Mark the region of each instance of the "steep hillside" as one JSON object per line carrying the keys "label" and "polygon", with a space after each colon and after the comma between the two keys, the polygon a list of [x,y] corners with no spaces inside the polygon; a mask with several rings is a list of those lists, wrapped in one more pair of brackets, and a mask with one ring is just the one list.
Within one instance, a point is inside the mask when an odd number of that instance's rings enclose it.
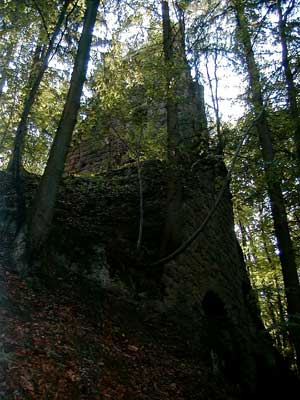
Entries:
{"label": "steep hillside", "polygon": [[184,350],[186,345],[180,337],[176,336],[172,324],[146,317],[137,303],[131,302],[126,298],[107,293],[98,300],[82,291],[81,285],[69,278],[67,283],[56,289],[44,289],[34,290],[21,280],[1,266],[2,287],[7,297],[7,303],[1,307],[1,375],[0,398],[8,400],[13,399],[114,399],[139,400],[146,399],[238,399],[238,388],[225,382],[223,378]]}

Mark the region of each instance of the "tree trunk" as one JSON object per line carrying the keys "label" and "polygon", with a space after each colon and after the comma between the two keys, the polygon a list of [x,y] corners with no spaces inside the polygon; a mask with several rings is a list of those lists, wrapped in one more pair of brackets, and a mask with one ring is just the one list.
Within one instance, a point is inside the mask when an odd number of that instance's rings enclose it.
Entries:
{"label": "tree trunk", "polygon": [[31,219],[29,223],[29,247],[31,252],[39,249],[46,239],[52,222],[57,195],[61,178],[64,170],[64,166],[73,131],[76,123],[78,111],[80,106],[80,100],[88,66],[89,56],[92,39],[92,33],[96,18],[99,0],[88,0],[86,12],[85,12],[83,29],[81,35],[76,56],[69,89],[65,105],[50,153],[46,168],[41,180],[35,200]]}
{"label": "tree trunk", "polygon": [[294,136],[295,156],[297,168],[296,173],[297,178],[300,178],[300,118],[299,109],[297,101],[297,89],[294,81],[289,59],[286,31],[286,22],[282,12],[281,0],[277,0],[277,8],[279,19],[278,23],[282,53],[282,65],[285,76],[285,80],[287,89],[289,108],[289,112],[292,120],[294,131]]}
{"label": "tree trunk", "polygon": [[36,97],[41,82],[48,65],[50,57],[53,52],[54,46],[66,13],[70,0],[65,0],[65,1],[59,16],[46,52],[43,48],[43,46],[38,43],[34,56],[33,65],[30,78],[29,79],[29,89],[23,105],[23,109],[18,127],[16,132],[11,159],[9,162],[8,169],[12,174],[12,181],[15,188],[16,196],[16,209],[17,207],[16,219],[17,233],[25,220],[25,205],[24,192],[21,175],[22,158],[27,130],[27,121]]}
{"label": "tree trunk", "polygon": [[270,201],[275,233],[277,241],[284,282],[287,302],[287,307],[290,320],[290,329],[291,335],[296,352],[298,369],[300,370],[300,328],[297,320],[300,315],[300,290],[295,257],[288,222],[284,199],[281,188],[281,181],[277,174],[275,169],[274,156],[271,131],[267,120],[267,116],[264,108],[262,90],[259,71],[252,47],[248,24],[244,8],[244,2],[238,0],[234,1],[237,21],[237,30],[238,38],[242,46],[248,73],[250,86],[251,100],[256,116],[260,116],[256,125],[263,157],[265,175]]}
{"label": "tree trunk", "polygon": [[[224,142],[223,135],[221,127],[221,121],[219,105],[219,95],[218,91],[219,87],[218,70],[218,53],[216,49],[213,54],[214,62],[214,75],[213,80],[210,75],[208,64],[208,52],[205,53],[206,59],[206,72],[208,80],[213,108],[215,116],[216,126],[217,139],[216,154],[224,157]],[[214,79],[214,88],[213,85],[213,81]]]}
{"label": "tree trunk", "polygon": [[251,262],[251,255],[249,249],[248,247],[247,249],[247,235],[246,230],[240,218],[238,218],[238,224],[240,232],[242,245],[242,249],[244,254],[247,271],[250,277],[250,273],[249,266]]}
{"label": "tree trunk", "polygon": [[[12,173],[16,181],[17,181],[19,175],[22,162],[23,149],[27,130],[27,122],[41,82],[45,72],[48,66],[49,60],[54,48],[55,42],[57,38],[64,19],[66,14],[67,8],[71,0],[65,0],[65,1],[50,40],[47,50],[43,56],[36,50],[34,60],[34,65],[32,70],[32,74],[30,88],[25,99],[19,124],[16,132],[12,155],[8,168]],[[38,70],[36,71],[36,64],[40,64]],[[40,45],[36,47],[40,50]]]}
{"label": "tree trunk", "polygon": [[271,321],[272,329],[274,333],[273,337],[274,337],[277,348],[282,350],[282,344],[281,337],[279,333],[277,315],[275,314],[273,300],[272,296],[273,292],[273,288],[266,284],[266,283],[263,279],[263,290],[267,305],[268,314]]}
{"label": "tree trunk", "polygon": [[279,331],[282,337],[282,348],[284,349],[291,348],[291,343],[289,342],[289,338],[287,330],[285,329],[286,321],[284,309],[284,306],[282,302],[277,274],[276,267],[272,260],[272,256],[269,250],[267,240],[267,234],[264,227],[263,220],[263,207],[260,207],[259,212],[260,219],[261,221],[260,225],[261,235],[264,250],[270,268],[273,272],[274,278],[274,285],[276,293],[276,302],[278,309],[279,322],[281,323],[277,326],[276,330]]}
{"label": "tree trunk", "polygon": [[167,136],[168,144],[167,149],[168,161],[177,163],[178,145],[179,140],[178,135],[178,117],[177,112],[176,89],[176,77],[174,71],[174,39],[171,26],[169,11],[169,5],[167,0],[162,0],[162,12],[163,34],[163,43],[166,77],[166,90],[167,102],[166,106],[167,110]]}
{"label": "tree trunk", "polygon": [[163,257],[181,244],[181,234],[180,236],[181,224],[182,186],[178,174],[179,165],[178,108],[176,96],[176,85],[177,77],[174,71],[174,38],[172,32],[170,17],[168,0],[161,0],[162,12],[163,38],[164,59],[165,63],[166,91],[167,131],[167,150],[168,170],[167,195],[165,223],[160,253]]}
{"label": "tree trunk", "polygon": [[282,299],[282,296],[278,279],[277,272],[274,276],[274,282],[276,293],[276,301],[279,314],[279,316],[281,324],[280,331],[282,338],[282,347],[286,352],[287,348],[289,353],[293,353],[293,350],[291,351],[292,348],[288,330],[286,328],[286,319],[285,304],[283,303],[284,299]]}

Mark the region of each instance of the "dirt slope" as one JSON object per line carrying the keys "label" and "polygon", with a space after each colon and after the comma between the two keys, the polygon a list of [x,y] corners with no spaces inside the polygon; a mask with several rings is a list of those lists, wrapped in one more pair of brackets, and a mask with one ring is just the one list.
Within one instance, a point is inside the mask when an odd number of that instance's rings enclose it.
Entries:
{"label": "dirt slope", "polygon": [[142,400],[169,399],[175,400],[192,399],[230,399],[234,388],[226,386],[219,378],[184,351],[184,345],[174,333],[172,325],[161,320],[149,319],[141,311],[138,305],[112,293],[98,294],[83,289],[81,284],[70,278],[67,282],[58,282],[57,288],[46,288],[32,289],[30,285],[9,271],[2,265],[0,269],[1,285],[0,332],[1,336],[0,357],[1,366],[0,375],[0,399],[6,400],[19,399],[48,399],[64,400],[87,399],[91,400],[106,399]]}

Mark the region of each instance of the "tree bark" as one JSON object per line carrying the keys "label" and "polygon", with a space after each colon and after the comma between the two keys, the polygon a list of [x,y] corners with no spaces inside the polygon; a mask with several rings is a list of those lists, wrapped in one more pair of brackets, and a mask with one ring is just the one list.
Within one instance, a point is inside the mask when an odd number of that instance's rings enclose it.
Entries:
{"label": "tree bark", "polygon": [[294,138],[295,156],[297,168],[296,173],[297,178],[300,178],[300,116],[299,109],[297,101],[297,89],[293,77],[293,75],[289,59],[289,55],[287,42],[286,27],[286,21],[282,11],[281,0],[277,0],[277,5],[276,3],[279,19],[278,23],[282,53],[282,65],[284,73],[287,90],[288,99],[289,107],[289,112],[292,120],[294,132]]}
{"label": "tree bark", "polygon": [[182,192],[182,186],[178,175],[179,165],[179,147],[178,112],[178,108],[176,96],[176,91],[177,77],[174,71],[175,62],[174,57],[174,38],[172,32],[168,0],[161,0],[162,12],[163,44],[164,53],[166,86],[167,135],[167,149],[168,171],[166,210],[165,224],[160,252],[162,257],[171,252],[181,244],[181,218]]}
{"label": "tree bark", "polygon": [[50,57],[53,52],[54,46],[62,24],[66,14],[67,8],[71,0],[65,0],[49,43],[47,50],[44,50],[42,45],[39,42],[35,51],[32,70],[29,80],[29,89],[23,105],[23,109],[18,127],[15,136],[12,154],[8,166],[8,171],[10,171],[12,175],[12,181],[15,188],[16,196],[16,209],[17,207],[16,219],[17,233],[25,221],[25,205],[24,192],[21,175],[22,159],[24,148],[25,139],[27,131],[27,122],[41,82],[48,65]]}
{"label": "tree bark", "polygon": [[[213,108],[215,116],[216,125],[217,139],[216,154],[224,157],[224,140],[221,125],[221,121],[219,105],[219,95],[218,91],[219,87],[218,70],[218,53],[216,49],[213,54],[214,64],[214,75],[213,80],[210,75],[208,64],[208,52],[205,53],[206,59],[206,72],[208,80]],[[213,85],[213,81],[214,79],[214,88]]]}
{"label": "tree bark", "polygon": [[268,123],[266,112],[264,108],[262,90],[259,70],[255,59],[254,52],[252,47],[248,21],[245,14],[244,1],[237,0],[232,3],[234,3],[236,15],[238,39],[242,47],[246,64],[250,86],[251,101],[256,115],[261,115],[256,124],[264,164],[264,168],[268,192],[270,200],[275,233],[278,246],[287,302],[287,308],[290,320],[290,329],[291,335],[296,352],[298,369],[300,370],[300,329],[298,319],[300,315],[300,289],[295,258],[284,200],[281,187],[281,181],[276,172],[275,167],[271,130]]}
{"label": "tree bark", "polygon": [[89,56],[92,39],[92,34],[96,18],[99,0],[88,0],[84,20],[83,28],[80,39],[76,56],[69,89],[65,105],[50,153],[48,161],[35,199],[33,211],[29,224],[29,244],[30,252],[38,250],[45,241],[48,235],[53,218],[55,205],[60,182],[64,170],[64,166],[73,131],[76,123],[78,111],[80,106],[80,100],[88,66]]}
{"label": "tree bark", "polygon": [[44,74],[48,66],[49,60],[54,48],[55,42],[57,38],[64,19],[66,14],[67,8],[71,0],[65,0],[65,1],[59,16],[48,46],[47,50],[43,56],[38,55],[38,61],[37,58],[37,50],[35,53],[35,57],[34,64],[37,64],[37,60],[40,65],[36,73],[36,65],[34,65],[32,72],[34,76],[31,77],[32,83],[25,99],[19,125],[18,125],[15,137],[12,155],[8,168],[12,173],[16,181],[18,178],[22,162],[23,149],[27,130],[27,121],[33,105]]}
{"label": "tree bark", "polygon": [[167,136],[168,144],[167,149],[168,161],[175,162],[176,164],[178,153],[178,145],[179,141],[178,134],[178,122],[176,94],[176,77],[174,71],[174,39],[171,26],[169,11],[169,5],[167,0],[162,0],[162,12],[163,34],[163,44],[166,75],[166,90],[167,102],[166,106],[167,110]]}
{"label": "tree bark", "polygon": [[276,268],[272,260],[272,256],[269,250],[267,240],[267,234],[264,227],[263,220],[263,205],[259,210],[259,214],[261,222],[260,224],[261,236],[264,250],[270,269],[273,270],[274,279],[274,285],[276,293],[276,302],[278,309],[278,314],[280,321],[280,325],[275,329],[281,334],[282,338],[282,349],[291,348],[291,344],[289,341],[288,331],[284,328],[286,324],[285,312],[284,311],[284,306],[282,302],[279,285],[277,273]]}

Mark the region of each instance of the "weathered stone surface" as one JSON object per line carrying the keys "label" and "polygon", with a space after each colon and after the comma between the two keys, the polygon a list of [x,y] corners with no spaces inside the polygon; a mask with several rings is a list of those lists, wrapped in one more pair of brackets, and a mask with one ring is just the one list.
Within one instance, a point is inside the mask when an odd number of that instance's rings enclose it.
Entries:
{"label": "weathered stone surface", "polygon": [[[118,115],[107,115],[105,124],[101,124],[101,119],[99,114],[96,128],[89,133],[83,132],[85,140],[74,139],[73,144],[69,152],[65,168],[65,173],[78,174],[103,173],[133,162],[132,157],[136,158],[136,147],[139,140],[136,125],[129,121],[125,122],[120,121]],[[192,78],[190,69],[187,65],[183,69],[177,89],[178,139],[178,148],[181,158],[190,162],[194,159],[195,155],[208,153],[209,140],[204,98],[203,86]],[[154,141],[159,131],[164,131],[166,136],[167,113],[165,101],[148,103],[144,87],[136,85],[135,94],[131,93],[131,102],[136,106],[131,110],[134,114],[142,112],[144,128]],[[136,144],[131,143],[132,139],[126,139],[126,134],[135,138]],[[143,149],[143,156],[148,157],[147,150]]]}
{"label": "weathered stone surface", "polygon": [[[119,291],[138,301],[147,318],[165,318],[174,322],[182,339],[184,348],[200,359],[217,375],[224,376],[234,384],[240,385],[244,393],[248,393],[250,398],[255,394],[256,386],[276,372],[274,355],[258,314],[241,252],[235,235],[231,199],[228,190],[212,218],[194,243],[176,259],[163,267],[155,268],[149,267],[150,262],[158,259],[163,228],[166,191],[166,169],[163,163],[154,160],[145,162],[142,167],[144,211],[143,240],[141,250],[136,252],[139,220],[139,197],[137,172],[134,166],[91,177],[69,176],[63,180],[53,226],[43,263],[51,269],[54,265],[68,272],[77,274],[88,281],[96,283],[104,289]],[[213,205],[226,173],[224,165],[214,158],[200,160],[191,168],[180,171],[184,183],[182,236],[184,241],[199,226]],[[27,187],[32,195],[37,178],[27,178]]]}
{"label": "weathered stone surface", "polygon": [[129,160],[128,153],[128,146],[125,142],[111,134],[104,139],[96,136],[81,142],[77,145],[74,145],[69,152],[68,159],[65,170],[66,173],[79,173],[83,174],[105,172],[110,170],[114,166],[118,166],[123,164]]}
{"label": "weathered stone surface", "polygon": [[16,196],[15,192],[12,187],[11,182],[10,175],[0,171],[0,231],[4,236],[4,232],[15,232],[15,200]]}
{"label": "weathered stone surface", "polygon": [[[130,296],[141,299],[142,307],[152,304],[150,308],[176,322],[183,339],[189,343],[190,351],[194,352],[214,370],[243,385],[249,393],[256,391],[253,382],[259,383],[261,370],[275,371],[275,359],[267,336],[260,320],[240,249],[234,231],[233,214],[230,193],[226,192],[214,215],[196,241],[180,256],[163,267],[153,269],[146,265],[158,258],[163,227],[166,188],[164,163],[149,161],[143,164],[144,223],[142,248],[140,252],[136,252],[139,218],[139,200],[136,167],[124,168],[106,175],[90,178],[70,177],[65,180],[57,210],[55,228],[52,233],[53,243],[62,242],[56,250],[66,254],[70,267],[75,261],[82,276],[94,277],[98,283],[102,281],[104,272],[106,283],[102,282],[102,286],[126,289]],[[215,158],[201,160],[190,170],[182,171],[184,186],[183,212],[185,220],[182,230],[184,239],[188,238],[201,223],[213,205],[226,173],[225,166]],[[105,262],[103,258],[103,249],[105,249]]]}

